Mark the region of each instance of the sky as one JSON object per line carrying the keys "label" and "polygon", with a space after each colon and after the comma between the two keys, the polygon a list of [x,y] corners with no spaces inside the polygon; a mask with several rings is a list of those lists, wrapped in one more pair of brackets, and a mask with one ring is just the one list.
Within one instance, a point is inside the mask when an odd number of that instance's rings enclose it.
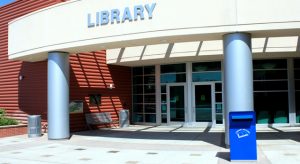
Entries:
{"label": "sky", "polygon": [[0,7],[15,1],[16,0],[0,0]]}

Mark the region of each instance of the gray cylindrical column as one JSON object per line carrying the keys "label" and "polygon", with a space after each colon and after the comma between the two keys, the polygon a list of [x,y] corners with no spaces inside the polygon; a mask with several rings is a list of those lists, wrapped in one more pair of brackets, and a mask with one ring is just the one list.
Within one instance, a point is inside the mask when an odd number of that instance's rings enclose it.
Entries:
{"label": "gray cylindrical column", "polygon": [[48,139],[64,139],[69,138],[70,134],[69,125],[69,54],[64,52],[49,52],[48,55]]}
{"label": "gray cylindrical column", "polygon": [[252,63],[251,40],[251,35],[247,33],[231,33],[223,36],[224,61],[224,89],[225,121],[225,143],[229,146],[229,112],[234,111],[254,111],[253,100],[253,67]]}

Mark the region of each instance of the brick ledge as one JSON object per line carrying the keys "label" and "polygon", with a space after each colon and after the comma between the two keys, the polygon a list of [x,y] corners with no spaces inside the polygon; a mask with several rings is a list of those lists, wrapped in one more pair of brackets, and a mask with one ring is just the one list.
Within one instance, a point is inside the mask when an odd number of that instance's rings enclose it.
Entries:
{"label": "brick ledge", "polygon": [[0,126],[0,129],[12,128],[23,127],[27,127],[27,124],[21,124],[17,125],[12,125]]}

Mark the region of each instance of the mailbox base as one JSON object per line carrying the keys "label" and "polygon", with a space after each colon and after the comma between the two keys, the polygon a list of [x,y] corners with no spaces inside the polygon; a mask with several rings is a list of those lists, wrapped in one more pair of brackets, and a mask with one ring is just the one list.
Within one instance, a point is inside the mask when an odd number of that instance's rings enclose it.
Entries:
{"label": "mailbox base", "polygon": [[231,160],[233,159],[229,160],[232,162],[257,162],[257,159],[253,160]]}
{"label": "mailbox base", "polygon": [[255,112],[251,111],[247,112],[230,112],[229,116],[230,122],[229,135],[230,133],[230,157],[231,161],[253,161],[257,160],[257,153],[256,132],[256,125]]}

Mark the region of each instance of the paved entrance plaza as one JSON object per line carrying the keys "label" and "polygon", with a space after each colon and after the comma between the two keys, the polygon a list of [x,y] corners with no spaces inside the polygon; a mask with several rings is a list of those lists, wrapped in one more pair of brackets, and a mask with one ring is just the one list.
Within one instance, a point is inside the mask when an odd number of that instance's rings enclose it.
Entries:
{"label": "paved entrance plaza", "polygon": [[[0,139],[0,164],[49,164],[53,163],[60,164],[66,164],[70,163],[75,164],[137,164],[145,163],[150,164],[180,164],[199,163],[203,164],[214,163],[229,163],[229,150],[224,147],[224,130],[222,127],[210,128],[185,128],[178,126],[160,126],[156,127],[148,126],[130,126],[129,128],[119,129],[107,129],[79,132],[73,134],[70,140],[48,140],[46,134],[38,138],[27,138],[27,135],[3,138]],[[241,162],[244,163],[261,163],[265,164],[269,163],[288,164],[299,163],[300,159],[300,127],[271,127],[267,128],[257,127],[258,161],[254,162]]]}

